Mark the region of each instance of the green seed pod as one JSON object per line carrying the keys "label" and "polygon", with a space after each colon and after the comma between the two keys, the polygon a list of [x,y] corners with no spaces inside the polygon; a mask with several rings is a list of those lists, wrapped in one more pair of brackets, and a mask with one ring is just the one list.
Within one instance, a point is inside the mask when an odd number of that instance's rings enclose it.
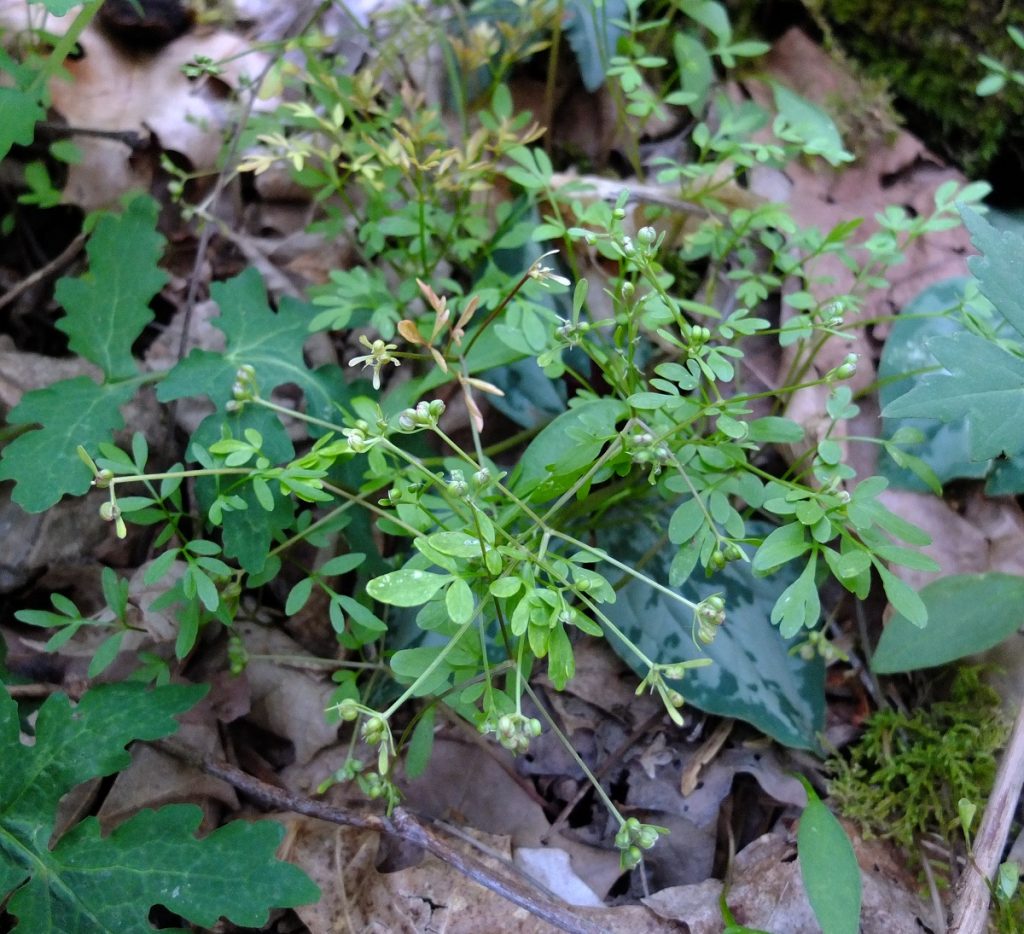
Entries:
{"label": "green seed pod", "polygon": [[659,836],[658,832],[652,827],[648,826],[644,826],[639,835],[637,841],[637,845],[642,849],[647,850],[652,848],[657,843]]}
{"label": "green seed pod", "polygon": [[734,542],[728,542],[723,550],[725,558],[728,562],[732,562],[744,559],[744,553],[738,544]]}
{"label": "green seed pod", "polygon": [[358,704],[353,698],[346,698],[339,703],[336,709],[341,720],[350,722],[355,720],[359,714]]}
{"label": "green seed pod", "polygon": [[630,870],[634,868],[642,862],[643,856],[642,852],[638,846],[631,846],[623,852],[620,861],[620,865],[625,869]]}

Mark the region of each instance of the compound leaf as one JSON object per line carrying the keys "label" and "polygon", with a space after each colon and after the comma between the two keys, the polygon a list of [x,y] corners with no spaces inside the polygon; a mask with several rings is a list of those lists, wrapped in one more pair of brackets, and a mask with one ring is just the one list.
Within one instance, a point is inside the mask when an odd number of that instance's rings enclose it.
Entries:
{"label": "compound leaf", "polygon": [[19,920],[15,932],[97,934],[118,930],[145,930],[150,907],[159,903],[200,925],[211,926],[223,915],[240,925],[260,926],[272,905],[291,906],[318,898],[316,887],[296,868],[273,858],[284,829],[270,822],[233,822],[201,840],[194,837],[203,813],[194,805],[173,805],[157,811],[142,811],[104,838],[97,820],[91,817],[77,824],[50,849],[55,811],[60,797],[84,780],[114,773],[131,762],[124,745],[135,739],[157,739],[178,729],[172,717],[190,708],[206,691],[202,686],[173,685],[149,691],[139,684],[121,683],[94,688],[73,708],[64,695],[54,695],[40,708],[33,747],[21,744],[18,706],[4,690],[0,695],[0,898],[7,898],[6,909]]}
{"label": "compound leaf", "polygon": [[41,512],[51,507],[66,494],[81,495],[89,489],[92,474],[75,452],[78,444],[94,450],[97,443],[109,440],[111,433],[123,427],[120,407],[130,401],[137,389],[133,383],[98,385],[87,377],[81,376],[26,393],[18,404],[8,415],[8,422],[13,425],[40,424],[39,428],[22,434],[4,448],[0,468],[0,480],[13,480],[16,484],[11,498],[28,512]]}
{"label": "compound leaf", "polygon": [[148,196],[138,196],[128,203],[123,214],[105,214],[98,222],[87,246],[91,269],[80,278],[62,278],[56,285],[56,297],[67,313],[56,326],[69,335],[69,348],[99,366],[109,380],[128,379],[138,372],[131,350],[133,344],[153,316],[148,304],[167,280],[167,274],[157,266],[166,241],[155,229],[158,211],[157,202]]}

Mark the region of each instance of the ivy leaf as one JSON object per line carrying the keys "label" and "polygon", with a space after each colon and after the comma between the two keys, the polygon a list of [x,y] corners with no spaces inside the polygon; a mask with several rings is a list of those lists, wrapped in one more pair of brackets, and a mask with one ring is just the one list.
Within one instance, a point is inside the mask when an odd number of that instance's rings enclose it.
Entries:
{"label": "ivy leaf", "polygon": [[[0,87],[0,158],[5,157],[13,145],[28,145],[32,142],[36,123],[44,118],[45,112],[38,95],[27,92],[18,88]],[[1,64],[6,56],[0,59]]]}
{"label": "ivy leaf", "polygon": [[336,411],[338,381],[327,378],[319,371],[310,371],[303,360],[303,346],[309,334],[308,326],[312,316],[311,306],[286,297],[276,313],[270,309],[264,284],[257,270],[248,269],[235,278],[212,286],[211,292],[222,313],[213,322],[227,337],[227,349],[223,354],[196,349],[173,368],[157,390],[157,398],[163,402],[205,393],[220,409],[231,397],[236,372],[242,364],[253,365],[262,397],[268,397],[273,389],[285,383],[293,383],[304,391],[308,408],[322,413]]}
{"label": "ivy leaf", "polygon": [[63,278],[58,281],[55,295],[67,313],[56,326],[69,336],[69,348],[100,367],[108,380],[128,379],[138,372],[131,350],[133,344],[154,315],[148,304],[168,279],[167,274],[157,266],[166,241],[155,229],[158,212],[157,201],[147,196],[139,196],[130,201],[121,215],[105,214],[99,220],[87,245],[90,267],[86,274],[78,278]]}
{"label": "ivy leaf", "polygon": [[284,829],[271,822],[233,822],[201,840],[194,837],[203,813],[194,805],[173,805],[157,811],[144,810],[103,838],[96,817],[86,818],[49,848],[59,798],[84,780],[113,773],[131,763],[125,745],[135,739],[157,739],[178,729],[172,717],[190,708],[205,692],[203,687],[175,685],[149,691],[137,684],[123,683],[101,686],[86,693],[74,709],[64,695],[51,696],[39,711],[34,746],[21,744],[18,706],[4,690],[0,697],[0,900],[6,899],[6,910],[19,920],[14,932],[45,934],[68,931],[85,934],[148,929],[147,916],[152,906],[159,903],[206,928],[223,916],[243,926],[262,926],[271,906],[289,907],[318,898],[316,887],[295,867],[276,861],[274,854]]}
{"label": "ivy leaf", "polygon": [[[928,350],[948,372],[924,377],[909,392],[884,407],[885,417],[920,417],[946,422],[967,419],[970,455],[975,461],[1024,452],[1024,434],[1018,428],[1024,412],[1024,360],[995,343],[969,332],[932,338],[927,344]],[[976,214],[964,208],[962,212],[975,244],[984,254],[969,261],[983,294],[1012,328],[1024,336],[1024,304],[1020,292],[1020,272],[1024,265],[1024,236],[1015,231],[998,231]]]}
{"label": "ivy leaf", "polygon": [[109,440],[111,434],[125,425],[119,409],[135,395],[135,384],[97,384],[86,376],[57,382],[45,389],[29,391],[7,417],[10,425],[38,424],[43,427],[22,434],[4,448],[0,468],[0,480],[13,480],[16,484],[11,498],[28,512],[42,512],[57,503],[65,494],[83,495],[89,488],[93,476],[76,454],[77,445],[93,448],[101,441]]}
{"label": "ivy leaf", "polygon": [[88,247],[90,271],[80,279],[61,279],[56,292],[67,313],[57,326],[70,336],[69,347],[102,368],[106,380],[100,385],[83,376],[27,393],[7,418],[10,425],[41,425],[38,429],[23,434],[4,449],[0,469],[0,479],[15,480],[14,500],[29,512],[44,511],[68,493],[80,495],[88,489],[91,474],[75,453],[78,444],[91,449],[124,425],[118,409],[135,395],[137,371],[130,348],[152,316],[147,304],[167,278],[156,266],[164,239],[154,232],[157,214],[156,201],[141,195],[130,202],[121,216],[106,213],[99,219]]}

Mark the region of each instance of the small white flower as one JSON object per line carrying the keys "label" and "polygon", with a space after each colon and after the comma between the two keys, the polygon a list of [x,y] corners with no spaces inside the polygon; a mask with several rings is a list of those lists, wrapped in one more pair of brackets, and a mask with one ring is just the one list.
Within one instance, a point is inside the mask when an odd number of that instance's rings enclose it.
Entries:
{"label": "small white flower", "polygon": [[550,281],[566,287],[571,285],[570,280],[563,276],[556,274],[552,268],[542,264],[542,261],[548,257],[559,251],[555,250],[544,254],[536,260],[529,270],[529,277],[539,282]]}
{"label": "small white flower", "polygon": [[400,367],[401,362],[391,354],[397,349],[397,345],[387,343],[381,339],[377,339],[372,342],[364,335],[360,335],[360,343],[369,350],[368,354],[358,356],[349,361],[349,366],[361,365],[365,368],[369,367],[373,369],[373,375],[372,380],[374,389],[379,390],[381,385],[381,370],[388,362]]}

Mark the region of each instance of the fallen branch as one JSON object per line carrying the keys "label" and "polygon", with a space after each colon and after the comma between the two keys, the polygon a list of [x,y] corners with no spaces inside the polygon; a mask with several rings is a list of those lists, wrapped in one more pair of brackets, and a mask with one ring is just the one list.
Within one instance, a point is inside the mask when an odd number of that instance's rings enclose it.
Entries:
{"label": "fallen branch", "polygon": [[951,913],[948,934],[982,934],[986,931],[990,898],[990,886],[995,878],[1024,782],[1024,703],[1019,708],[1007,747],[1003,755],[973,848],[973,856],[959,880]]}
{"label": "fallen branch", "polygon": [[248,797],[270,808],[289,811],[337,824],[390,835],[415,844],[477,883],[552,925],[572,934],[606,934],[606,929],[581,917],[569,906],[560,904],[514,882],[500,877],[476,859],[460,852],[440,834],[404,808],[396,808],[390,818],[379,814],[334,806],[267,783],[223,761],[207,757],[201,759],[177,743],[162,741],[152,745],[196,766],[206,773],[228,783]]}

